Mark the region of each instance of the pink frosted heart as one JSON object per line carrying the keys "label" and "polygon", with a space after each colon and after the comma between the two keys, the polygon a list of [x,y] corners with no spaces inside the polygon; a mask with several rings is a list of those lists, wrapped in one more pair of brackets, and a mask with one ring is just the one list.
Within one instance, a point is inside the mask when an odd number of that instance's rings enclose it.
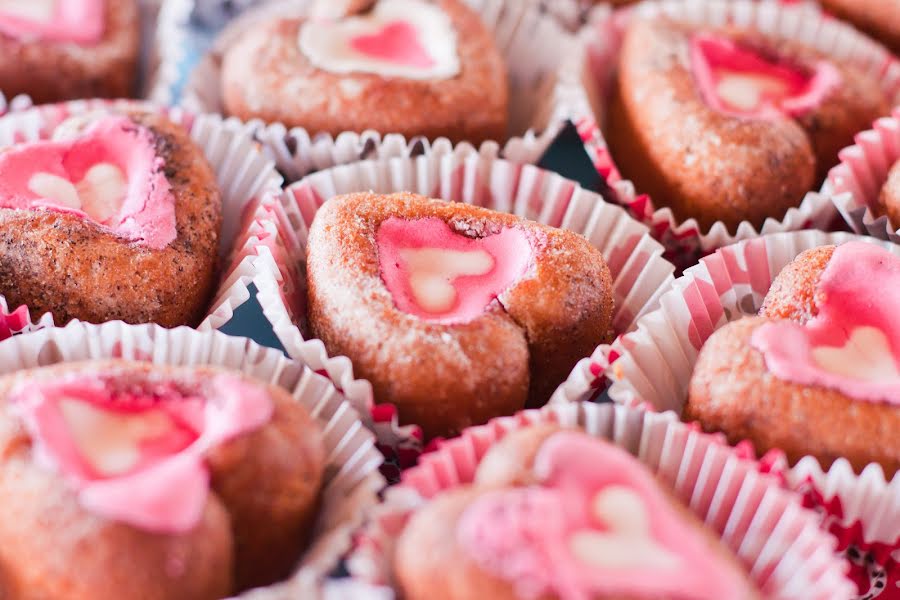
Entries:
{"label": "pink frosted heart", "polygon": [[393,217],[381,223],[377,233],[377,239],[381,276],[398,309],[426,320],[443,323],[456,323],[469,321],[481,315],[490,304],[525,274],[533,259],[531,243],[521,228],[504,228],[495,234],[476,239],[457,233],[443,220],[435,218],[409,220]]}
{"label": "pink frosted heart", "polygon": [[827,61],[819,61],[810,73],[787,63],[772,61],[753,50],[724,37],[702,34],[691,39],[691,63],[694,76],[703,99],[710,107],[729,115],[757,118],[776,118],[780,116],[796,116],[805,113],[821,104],[827,94],[841,82],[841,76],[835,67]]}
{"label": "pink frosted heart", "polygon": [[0,0],[0,32],[15,38],[26,40],[33,39],[57,42],[70,42],[82,44],[98,43],[103,36],[105,25],[105,0]]}
{"label": "pink frosted heart", "polygon": [[420,41],[417,29],[408,22],[399,20],[386,23],[377,33],[360,35],[351,39],[349,43],[354,50],[376,59],[416,68],[426,69],[431,68],[435,65],[435,61],[428,53]]}

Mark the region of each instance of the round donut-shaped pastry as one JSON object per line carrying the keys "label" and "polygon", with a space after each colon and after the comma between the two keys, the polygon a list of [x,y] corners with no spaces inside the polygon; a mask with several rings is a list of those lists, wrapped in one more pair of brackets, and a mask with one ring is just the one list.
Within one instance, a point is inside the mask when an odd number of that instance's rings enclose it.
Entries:
{"label": "round donut-shaped pastry", "polygon": [[900,161],[897,161],[889,171],[887,179],[882,188],[874,210],[876,217],[887,216],[892,228],[896,228],[900,227]]}
{"label": "round donut-shaped pastry", "polygon": [[372,382],[377,402],[396,404],[402,422],[420,425],[427,436],[445,436],[530,405],[542,405],[577,362],[610,337],[613,304],[611,275],[601,253],[581,236],[475,206],[431,200],[407,192],[385,196],[363,193],[332,198],[320,208],[310,229],[308,248],[309,322],[312,331],[331,354],[350,357],[357,375]]}
{"label": "round donut-shaped pastry", "polygon": [[96,323],[119,319],[131,323],[153,322],[164,326],[195,325],[203,318],[214,284],[223,206],[213,171],[202,153],[183,128],[154,113],[102,114],[80,123],[60,125],[53,139],[15,145],[0,153],[0,291],[11,306],[27,305],[34,316],[50,312],[58,325],[75,318]]}
{"label": "round donut-shaped pastry", "polygon": [[374,130],[435,139],[439,137],[475,143],[505,137],[508,115],[508,96],[505,64],[480,17],[460,0],[378,0],[370,11],[332,20],[309,20],[280,17],[263,21],[247,29],[224,53],[221,72],[224,110],[245,120],[254,118],[301,127],[313,133],[328,133],[335,136],[344,131]]}
{"label": "round donut-shaped pastry", "polygon": [[8,98],[18,94],[28,94],[37,104],[72,99],[102,97],[126,97],[133,94],[140,41],[139,9],[137,0],[24,0],[1,3],[0,8],[0,89]]}
{"label": "round donut-shaped pastry", "polygon": [[782,269],[773,282],[764,300],[759,314],[764,317],[793,320],[804,324],[818,315],[818,303],[825,300],[818,288],[820,278],[834,254],[836,246],[828,245],[807,250],[798,255],[794,260]]}
{"label": "round donut-shaped pastry", "polygon": [[171,600],[176,598],[217,599],[286,577],[299,558],[315,517],[324,464],[322,436],[309,414],[282,389],[219,369],[162,367],[124,361],[98,361],[27,370],[0,379],[3,410],[0,419],[0,489],[4,497],[4,510],[0,514],[0,595],[7,600],[34,598]]}
{"label": "round donut-shaped pastry", "polygon": [[900,50],[900,0],[881,0],[874,2],[863,0],[821,0],[822,6],[829,12],[842,19],[850,22],[855,26],[878,40],[896,53]]}
{"label": "round donut-shaped pastry", "polygon": [[702,30],[664,18],[637,19],[632,20],[624,39],[608,119],[608,136],[613,156],[622,173],[662,206],[670,207],[678,220],[696,219],[704,232],[719,220],[733,233],[744,220],[759,228],[768,217],[780,219],[822,180],[838,159],[837,151],[852,142],[852,136],[885,111],[886,101],[877,83],[850,66],[834,61],[796,43],[766,38],[759,34],[732,29]]}
{"label": "round donut-shaped pastry", "polygon": [[[461,600],[471,598],[584,598],[603,599],[640,598],[684,598],[686,592],[696,599],[732,598],[747,600],[761,597],[730,550],[669,492],[663,489],[645,467],[624,450],[577,431],[543,429],[533,433],[528,428],[516,432],[488,452],[485,462],[518,464],[515,468],[526,480],[504,480],[455,488],[440,494],[414,513],[398,540],[394,564],[395,576],[404,597],[410,600]],[[527,457],[518,459],[515,450],[526,449]]]}

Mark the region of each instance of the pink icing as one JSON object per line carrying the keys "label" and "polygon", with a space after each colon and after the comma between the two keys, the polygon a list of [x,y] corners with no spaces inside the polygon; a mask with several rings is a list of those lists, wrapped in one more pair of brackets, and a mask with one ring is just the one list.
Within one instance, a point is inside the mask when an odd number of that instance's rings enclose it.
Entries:
{"label": "pink icing", "polygon": [[772,62],[751,49],[741,46],[727,38],[711,35],[696,35],[691,41],[691,63],[695,79],[704,101],[715,110],[734,116],[767,119],[783,116],[799,116],[819,106],[830,91],[841,83],[841,75],[833,65],[825,60],[815,63],[812,74],[808,74],[785,63]]}
{"label": "pink icing", "polygon": [[22,40],[41,40],[53,42],[68,42],[86,45],[98,43],[103,37],[105,26],[105,0],[0,0],[0,33]]}
{"label": "pink icing", "polygon": [[[685,600],[708,600],[743,597],[744,582],[717,556],[710,552],[702,534],[684,522],[651,475],[628,453],[603,441],[577,432],[561,432],[547,439],[535,457],[534,472],[541,482],[540,486],[492,491],[480,497],[462,514],[457,531],[459,545],[479,567],[514,584],[520,596],[531,598],[554,594],[564,600],[587,600],[598,597],[675,597]],[[619,499],[603,512],[607,519],[600,520],[592,502],[614,490]],[[572,544],[573,536],[585,536],[602,549],[579,555]]]}
{"label": "pink icing", "polygon": [[350,40],[350,45],[354,50],[378,59],[421,69],[430,69],[436,64],[434,60],[425,49],[419,39],[417,29],[407,21],[394,21],[384,25],[381,30],[373,34],[360,35]]}
{"label": "pink icing", "polygon": [[156,384],[144,387],[121,385],[116,389],[116,380],[84,375],[49,383],[26,382],[11,393],[12,409],[20,415],[33,441],[36,460],[44,467],[61,473],[77,495],[82,506],[97,515],[155,533],[179,533],[191,530],[202,517],[209,491],[209,473],[204,461],[207,452],[228,440],[261,427],[270,420],[273,410],[271,400],[265,392],[229,375],[218,375],[205,386],[204,395],[185,395],[172,384]]}
{"label": "pink icing", "polygon": [[377,233],[377,239],[381,276],[398,309],[425,320],[447,324],[467,322],[481,315],[491,303],[523,276],[533,262],[532,246],[526,233],[519,228],[503,228],[498,233],[475,239],[457,233],[443,220],[436,218],[410,220],[392,217],[381,223]]}
{"label": "pink icing", "polygon": [[850,242],[836,248],[817,285],[818,315],[803,325],[790,321],[769,322],[756,329],[751,339],[752,346],[763,353],[768,368],[777,378],[804,385],[814,385],[831,388],[858,400],[900,404],[900,321],[896,317],[896,307],[900,305],[900,258],[878,246],[861,242]]}
{"label": "pink icing", "polygon": [[[62,141],[43,140],[20,145],[0,154],[0,208],[36,210],[41,209],[71,213],[96,222],[123,238],[160,250],[176,238],[175,200],[164,172],[164,160],[157,155],[152,133],[123,116],[108,116],[92,124],[75,139]],[[121,195],[100,202],[86,201],[95,191],[98,198],[103,197],[99,185],[96,191],[92,185],[92,168],[99,165],[118,170],[125,186]],[[76,204],[66,204],[57,197],[50,197],[35,185],[35,176],[55,181],[55,185],[75,186],[85,194]]]}

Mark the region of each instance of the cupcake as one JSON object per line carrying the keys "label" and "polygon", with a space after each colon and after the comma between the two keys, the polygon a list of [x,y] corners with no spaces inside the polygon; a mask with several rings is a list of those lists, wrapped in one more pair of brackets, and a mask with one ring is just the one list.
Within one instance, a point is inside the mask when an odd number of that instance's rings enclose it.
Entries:
{"label": "cupcake", "polygon": [[874,208],[875,217],[887,216],[890,224],[891,230],[894,231],[900,227],[900,159],[892,165],[888,173],[887,179],[882,187]]}
{"label": "cupcake", "polygon": [[3,2],[0,6],[0,89],[8,97],[27,93],[37,104],[72,99],[100,97],[127,97],[133,93],[140,41],[139,9],[137,0],[27,0]]}
{"label": "cupcake", "polygon": [[349,3],[349,14],[332,18],[276,17],[257,20],[228,45],[221,62],[222,102],[227,113],[245,120],[255,119],[303,128],[311,134],[376,131],[476,143],[505,136],[508,117],[508,96],[505,66],[492,37],[478,15],[460,0],[379,0],[373,3]]}
{"label": "cupcake", "polygon": [[185,129],[159,114],[140,112],[99,112],[68,120],[53,130],[52,138],[17,144],[0,151],[0,291],[10,306],[27,305],[33,314],[52,313],[58,324],[77,319],[93,322],[120,320],[132,323],[153,322],[166,326],[196,325],[204,315],[213,290],[222,217],[222,202],[213,171],[200,148],[194,144]]}
{"label": "cupcake", "polygon": [[98,361],[23,370],[0,379],[0,444],[3,448],[0,473],[5,509],[0,516],[0,561],[3,565],[0,591],[10,600],[40,597],[148,599],[192,598],[213,600],[286,577],[298,559],[316,513],[325,457],[320,433],[308,411],[281,389],[217,368],[158,366],[122,361]]}
{"label": "cupcake", "polygon": [[900,51],[900,0],[882,0],[878,2],[874,2],[863,0],[821,0],[822,7],[840,18],[848,21],[884,44],[895,52]]}
{"label": "cupcake", "polygon": [[759,230],[767,218],[781,219],[821,182],[838,160],[838,151],[851,142],[854,135],[887,109],[888,100],[876,80],[853,64],[792,40],[770,37],[753,30],[690,24],[659,15],[652,17],[634,16],[625,33],[618,61],[618,72],[609,107],[607,137],[612,155],[623,176],[633,181],[638,191],[648,193],[657,205],[668,206],[678,220],[696,219],[702,232],[721,220],[732,234],[744,220]]}
{"label": "cupcake", "polygon": [[598,599],[631,598],[754,599],[762,596],[727,546],[653,477],[652,473],[628,452],[608,442],[575,430],[564,430],[551,424],[516,430],[491,447],[478,466],[472,484],[458,486],[437,495],[413,514],[397,542],[394,574],[404,598],[411,600],[461,600],[469,598],[523,598]]}
{"label": "cupcake", "polygon": [[861,242],[851,242],[838,246],[824,246],[805,251],[781,271],[769,289],[758,317],[749,317],[729,323],[714,333],[703,346],[691,379],[684,418],[699,421],[706,430],[723,431],[733,443],[748,438],[761,453],[774,448],[784,451],[791,463],[811,454],[826,468],[842,456],[859,472],[872,462],[881,466],[889,480],[900,468],[900,441],[895,433],[900,429],[900,333],[893,310],[900,300],[900,259],[881,247]]}
{"label": "cupcake", "polygon": [[377,401],[396,405],[404,422],[420,425],[427,437],[450,435],[468,426],[533,405],[542,405],[578,360],[612,339],[614,302],[611,274],[601,251],[579,235],[483,208],[428,199],[408,192],[386,195],[360,193],[332,198],[319,208],[309,232],[307,266],[309,325],[313,336],[322,340],[329,355],[349,356],[357,376],[371,381]]}

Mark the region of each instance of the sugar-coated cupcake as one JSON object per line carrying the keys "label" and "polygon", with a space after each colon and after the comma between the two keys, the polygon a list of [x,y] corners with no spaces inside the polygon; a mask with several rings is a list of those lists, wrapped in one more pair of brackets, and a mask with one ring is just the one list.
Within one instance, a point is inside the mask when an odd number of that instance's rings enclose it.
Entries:
{"label": "sugar-coated cupcake", "polygon": [[8,97],[26,93],[37,103],[96,97],[128,97],[134,93],[140,38],[139,8],[136,0],[14,0],[0,3],[0,90]]}
{"label": "sugar-coated cupcake", "polygon": [[460,600],[470,598],[557,598],[564,600],[630,598],[752,599],[761,597],[741,565],[722,541],[665,489],[639,461],[618,446],[575,430],[564,430],[548,424],[515,430],[491,448],[477,467],[474,483],[442,491],[415,512],[398,540],[393,573],[404,596],[410,600]]}
{"label": "sugar-coated cupcake", "polygon": [[607,132],[612,155],[624,177],[633,180],[638,192],[648,193],[657,205],[670,207],[679,221],[695,218],[704,232],[720,220],[733,233],[744,220],[759,229],[767,218],[782,219],[789,208],[798,206],[806,193],[816,188],[838,161],[837,151],[851,143],[854,135],[887,109],[887,101],[877,82],[855,66],[794,41],[768,37],[756,31],[727,28],[698,27],[663,17],[635,17],[628,26],[619,58],[617,79],[610,105]]}
{"label": "sugar-coated cupcake", "polygon": [[396,404],[402,422],[421,425],[427,437],[450,435],[472,425],[534,405],[544,404],[575,363],[612,337],[613,294],[610,272],[601,252],[580,235],[471,205],[433,200],[405,192],[386,196],[363,193],[332,198],[318,210],[309,233],[307,270],[310,329],[331,354],[350,357],[356,375],[373,383],[376,402]]}
{"label": "sugar-coated cupcake", "polygon": [[5,507],[0,513],[0,595],[9,600],[36,598],[169,600],[173,598],[217,599],[286,577],[298,560],[316,514],[325,458],[321,435],[307,410],[281,389],[230,372],[208,367],[165,367],[122,361],[99,361],[21,371],[0,379],[0,483]]}
{"label": "sugar-coated cupcake", "polygon": [[730,323],[713,334],[702,348],[691,381],[684,417],[699,422],[708,430],[724,431],[733,443],[749,438],[761,452],[776,448],[784,451],[792,462],[813,454],[826,468],[843,456],[859,471],[872,462],[881,465],[889,480],[900,467],[900,330],[894,313],[900,299],[900,259],[881,247],[863,242],[851,242],[838,246],[826,246],[806,251],[781,271],[768,292],[759,317],[749,317]]}
{"label": "sugar-coated cupcake", "polygon": [[504,138],[508,115],[508,95],[505,65],[492,37],[477,14],[460,0],[379,0],[352,7],[351,11],[366,8],[361,12],[333,18],[274,18],[255,23],[224,51],[221,74],[224,106],[228,113],[244,119],[254,118],[305,128],[310,134],[373,131],[474,142]]}
{"label": "sugar-coated cupcake", "polygon": [[11,306],[27,305],[34,316],[52,312],[57,325],[76,319],[94,322],[121,320],[132,323],[154,322],[165,326],[194,325],[204,316],[214,284],[222,213],[222,200],[212,169],[186,131],[162,116],[149,113],[94,113],[62,123],[48,139],[14,145],[0,152],[0,292]]}

